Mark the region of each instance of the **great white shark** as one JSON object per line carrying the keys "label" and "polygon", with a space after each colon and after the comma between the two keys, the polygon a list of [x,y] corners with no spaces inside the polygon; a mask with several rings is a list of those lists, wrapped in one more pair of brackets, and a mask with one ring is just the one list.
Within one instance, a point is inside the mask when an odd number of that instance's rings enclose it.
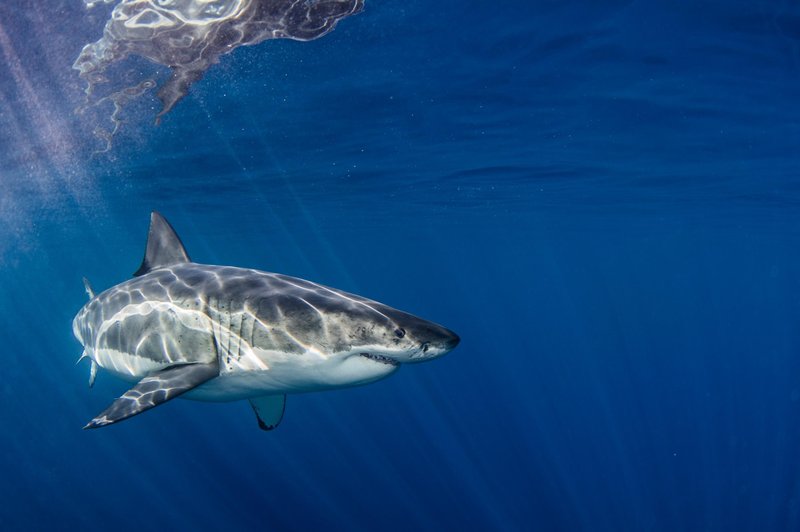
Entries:
{"label": "great white shark", "polygon": [[96,295],[84,278],[89,299],[73,320],[73,333],[85,349],[81,357],[91,359],[90,387],[99,367],[120,378],[137,383],[83,428],[97,428],[121,421],[179,396],[193,400],[222,402],[248,399],[263,430],[275,429],[284,415],[286,394],[318,391],[366,384],[387,377],[404,364],[422,362],[442,356],[456,347],[460,337],[446,328],[375,301],[298,278],[246,268],[192,263],[178,235],[162,215],[152,212],[144,260],[133,278]]}

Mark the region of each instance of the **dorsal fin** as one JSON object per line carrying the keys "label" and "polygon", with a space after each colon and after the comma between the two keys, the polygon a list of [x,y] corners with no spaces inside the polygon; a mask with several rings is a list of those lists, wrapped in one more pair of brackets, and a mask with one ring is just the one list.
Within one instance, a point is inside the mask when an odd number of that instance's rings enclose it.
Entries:
{"label": "dorsal fin", "polygon": [[141,276],[155,269],[181,263],[191,262],[180,239],[168,221],[158,212],[154,211],[151,214],[151,219],[145,255],[140,267],[133,276]]}

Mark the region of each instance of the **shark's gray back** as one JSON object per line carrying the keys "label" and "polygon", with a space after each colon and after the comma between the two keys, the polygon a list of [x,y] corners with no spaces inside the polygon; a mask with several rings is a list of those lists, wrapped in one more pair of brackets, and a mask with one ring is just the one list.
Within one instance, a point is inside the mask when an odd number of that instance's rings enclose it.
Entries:
{"label": "shark's gray back", "polygon": [[[131,378],[141,377],[156,366],[219,360],[222,371],[234,359],[243,356],[249,347],[300,355],[311,349],[332,352],[347,350],[354,345],[371,343],[377,324],[385,323],[388,328],[390,320],[387,314],[399,312],[372,300],[293,277],[235,267],[181,263],[153,271],[120,284],[94,297],[76,316],[74,326],[91,356],[102,366],[121,374],[128,373]],[[131,357],[127,367],[119,359]]]}

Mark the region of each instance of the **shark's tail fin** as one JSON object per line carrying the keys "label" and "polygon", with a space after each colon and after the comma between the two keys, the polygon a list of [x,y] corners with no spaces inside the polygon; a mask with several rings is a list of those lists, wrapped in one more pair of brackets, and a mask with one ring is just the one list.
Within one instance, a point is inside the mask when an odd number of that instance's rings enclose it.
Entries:
{"label": "shark's tail fin", "polygon": [[90,300],[94,298],[95,297],[95,293],[88,280],[86,277],[82,278],[85,290]]}

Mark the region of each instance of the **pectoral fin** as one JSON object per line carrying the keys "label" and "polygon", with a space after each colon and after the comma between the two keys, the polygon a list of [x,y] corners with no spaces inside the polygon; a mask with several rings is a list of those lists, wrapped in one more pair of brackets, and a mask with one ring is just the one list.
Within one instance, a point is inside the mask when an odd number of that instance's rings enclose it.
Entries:
{"label": "pectoral fin", "polygon": [[277,427],[283,416],[285,409],[285,405],[286,395],[272,395],[249,399],[250,403],[257,417],[259,426],[262,430],[269,431]]}
{"label": "pectoral fin", "polygon": [[84,427],[86,429],[102,427],[128,418],[174,398],[194,388],[215,377],[220,373],[217,361],[206,364],[189,364],[169,367],[145,378],[115,401],[104,411],[97,416]]}

